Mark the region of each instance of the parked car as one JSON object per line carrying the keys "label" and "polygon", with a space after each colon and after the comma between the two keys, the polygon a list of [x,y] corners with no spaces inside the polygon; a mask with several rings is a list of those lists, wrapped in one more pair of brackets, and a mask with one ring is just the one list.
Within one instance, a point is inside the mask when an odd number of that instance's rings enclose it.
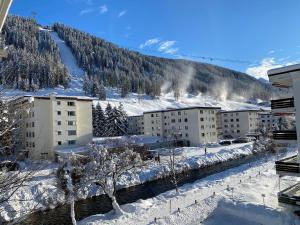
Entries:
{"label": "parked car", "polygon": [[142,158],[144,159],[142,160],[150,160],[152,159],[159,160],[159,156],[158,151],[154,150],[149,150],[145,152]]}
{"label": "parked car", "polygon": [[248,138],[238,138],[234,140],[233,139],[232,143],[246,143],[250,142],[250,139]]}
{"label": "parked car", "polygon": [[233,143],[229,140],[222,140],[224,141],[220,141],[219,144],[223,146],[227,146],[232,144]]}

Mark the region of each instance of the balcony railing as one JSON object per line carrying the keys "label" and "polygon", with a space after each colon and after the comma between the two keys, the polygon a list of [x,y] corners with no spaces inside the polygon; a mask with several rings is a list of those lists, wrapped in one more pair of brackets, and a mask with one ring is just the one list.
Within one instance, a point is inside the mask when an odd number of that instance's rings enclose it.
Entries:
{"label": "balcony railing", "polygon": [[297,140],[297,134],[295,130],[287,130],[285,131],[273,131],[273,139],[276,140]]}
{"label": "balcony railing", "polygon": [[278,201],[281,203],[295,205],[299,205],[300,201],[300,197],[299,193],[300,189],[300,184],[298,183],[278,193]]}
{"label": "balcony railing", "polygon": [[288,108],[294,107],[294,98],[285,98],[287,99],[283,99],[273,100],[271,102],[271,109],[275,109]]}
{"label": "balcony railing", "polygon": [[300,173],[300,169],[299,164],[297,160],[298,156],[296,154],[295,156],[289,157],[275,162],[275,164],[276,172],[293,173]]}

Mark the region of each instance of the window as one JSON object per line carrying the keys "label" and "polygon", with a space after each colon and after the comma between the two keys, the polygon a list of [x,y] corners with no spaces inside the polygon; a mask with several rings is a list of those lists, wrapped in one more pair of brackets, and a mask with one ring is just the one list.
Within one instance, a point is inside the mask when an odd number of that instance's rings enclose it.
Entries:
{"label": "window", "polygon": [[235,120],[231,119],[231,123],[232,122]]}
{"label": "window", "polygon": [[239,119],[237,117],[236,122],[239,122]]}
{"label": "window", "polygon": [[75,145],[76,144],[76,140],[69,140],[68,143],[68,145]]}
{"label": "window", "polygon": [[62,145],[62,142],[60,141],[57,142],[58,145]]}
{"label": "window", "polygon": [[151,114],[151,117],[154,117],[154,114]]}
{"label": "window", "polygon": [[240,130],[237,130],[237,133],[240,133]]}
{"label": "window", "polygon": [[68,102],[67,105],[70,106],[75,106],[75,102]]}
{"label": "window", "polygon": [[178,115],[181,115],[181,112],[179,110]]}
{"label": "window", "polygon": [[201,125],[201,129],[204,129],[204,125]]}
{"label": "window", "polygon": [[200,121],[204,121],[204,118],[200,118]]}
{"label": "window", "polygon": [[61,125],[61,121],[57,121],[57,125],[61,126],[59,125]]}
{"label": "window", "polygon": [[186,133],[185,136],[188,137],[188,133]]}
{"label": "window", "polygon": [[56,133],[60,136],[62,133],[63,132],[59,131]]}
{"label": "window", "polygon": [[75,111],[68,111],[68,116],[75,116]]}
{"label": "window", "polygon": [[57,105],[61,105],[61,101],[57,101]]}
{"label": "window", "polygon": [[174,123],[175,123],[175,119],[172,119],[171,122]]}
{"label": "window", "polygon": [[185,130],[188,130],[188,126],[185,126]]}
{"label": "window", "polygon": [[181,119],[178,119],[179,124],[181,121]]}
{"label": "window", "polygon": [[205,133],[200,134],[202,135],[203,138],[205,135]]}
{"label": "window", "polygon": [[59,115],[61,115],[61,111],[57,111],[57,115],[61,116]]}
{"label": "window", "polygon": [[188,119],[186,118],[183,120],[186,122],[188,122]]}
{"label": "window", "polygon": [[68,121],[68,125],[71,126],[75,125],[75,121]]}
{"label": "window", "polygon": [[68,130],[68,134],[69,136],[76,135],[76,130]]}
{"label": "window", "polygon": [[33,121],[32,123],[32,127],[35,127],[35,123]]}
{"label": "window", "polygon": [[35,142],[32,142],[32,148],[35,148]]}

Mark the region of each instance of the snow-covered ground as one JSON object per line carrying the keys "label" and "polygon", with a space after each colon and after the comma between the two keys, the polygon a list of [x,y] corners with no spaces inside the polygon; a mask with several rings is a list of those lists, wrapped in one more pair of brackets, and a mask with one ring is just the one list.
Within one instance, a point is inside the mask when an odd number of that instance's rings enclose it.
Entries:
{"label": "snow-covered ground", "polygon": [[[138,225],[139,224],[171,224],[176,225],[191,224],[216,225],[220,224],[225,225],[238,225],[242,224],[247,225],[256,225],[260,224],[269,225],[283,225],[300,224],[299,219],[294,217],[293,212],[287,212],[278,206],[277,199],[277,193],[279,190],[279,180],[274,169],[274,162],[277,157],[272,157],[267,160],[260,160],[250,165],[243,165],[208,177],[180,187],[180,194],[176,195],[174,190],[163,193],[156,197],[150,199],[142,200],[121,206],[127,214],[120,217],[115,218],[113,213],[95,215],[85,219],[78,224],[83,225],[116,224]],[[295,177],[288,180],[281,179],[281,190],[297,182]]]}
{"label": "snow-covered ground", "polygon": [[[65,201],[65,196],[63,191],[59,188],[57,188],[57,181],[55,176],[58,165],[56,164],[42,164],[38,165],[41,170],[34,176],[33,180],[24,187],[18,190],[14,198],[17,199],[26,199],[26,201],[12,201],[2,206],[4,210],[0,209],[0,222],[1,218],[8,220],[22,216],[33,210],[44,210],[48,208],[52,208]],[[219,146],[208,148],[208,152],[205,156],[204,149],[200,147],[196,148],[178,148],[176,151],[180,153],[178,156],[178,163],[183,164],[187,168],[193,169],[229,160],[233,160],[239,157],[253,154],[252,149],[252,143],[248,143],[222,147]],[[141,169],[137,171],[131,171],[122,177],[118,185],[119,188],[127,187],[140,184],[145,182],[163,177],[168,169],[166,165],[167,156],[164,160],[163,155],[162,158],[161,163],[153,162],[148,163]],[[82,194],[79,198],[85,198],[89,196],[98,195],[104,193],[99,189],[92,188],[89,192]]]}

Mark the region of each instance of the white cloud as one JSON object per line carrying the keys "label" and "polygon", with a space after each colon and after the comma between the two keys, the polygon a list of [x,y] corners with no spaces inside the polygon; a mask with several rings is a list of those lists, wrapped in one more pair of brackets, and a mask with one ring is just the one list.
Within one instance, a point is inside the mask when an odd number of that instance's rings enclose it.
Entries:
{"label": "white cloud", "polygon": [[121,11],[118,15],[119,18],[123,16],[127,13],[127,10],[122,10],[124,11]]}
{"label": "white cloud", "polygon": [[153,38],[148,40],[142,44],[139,45],[140,49],[144,49],[143,48],[151,46],[159,43],[161,41],[157,38]]}
{"label": "white cloud", "polygon": [[100,14],[103,14],[107,12],[108,11],[108,7],[106,5],[102,5],[101,7],[100,5]]}
{"label": "white cloud", "polygon": [[163,41],[159,40],[161,39],[156,38],[152,38],[141,44],[140,44],[139,48],[142,49],[143,49],[146,47],[156,46],[154,47],[158,49],[156,50],[162,53],[174,55],[179,51],[179,48],[175,47],[176,41],[169,41],[171,40]]}
{"label": "white cloud", "polygon": [[176,43],[176,41],[163,41],[159,44],[158,51],[169,54],[175,54],[177,53],[179,49],[174,47],[174,46]]}
{"label": "white cloud", "polygon": [[80,13],[81,16],[92,13],[93,11],[94,13],[94,9],[83,9],[85,10],[81,10]]}
{"label": "white cloud", "polygon": [[280,63],[274,58],[263,58],[260,63],[257,65],[250,66],[250,67],[246,69],[246,73],[258,79],[261,78],[268,80],[267,71],[271,69],[277,68],[294,64],[297,62],[291,62],[293,61],[287,62],[280,62]]}

